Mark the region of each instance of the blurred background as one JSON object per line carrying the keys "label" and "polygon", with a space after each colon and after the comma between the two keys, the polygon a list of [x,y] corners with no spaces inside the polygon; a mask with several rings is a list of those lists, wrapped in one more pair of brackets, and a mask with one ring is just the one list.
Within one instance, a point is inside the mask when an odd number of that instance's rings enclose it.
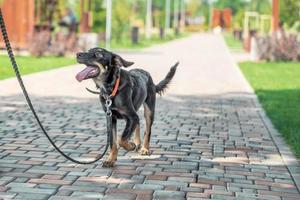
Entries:
{"label": "blurred background", "polygon": [[[137,49],[188,35],[191,32],[213,31],[217,33],[223,33],[230,46],[234,46],[238,49],[241,45],[247,52],[251,50],[251,38],[256,38],[256,44],[252,44],[252,47],[262,51],[267,51],[265,46],[271,46],[272,40],[267,36],[272,36],[275,32],[288,38],[289,43],[293,43],[300,31],[300,1],[295,0],[169,0],[43,0],[0,0],[8,30],[10,39],[14,48],[26,55],[42,56],[46,55],[61,56],[72,54],[80,49],[87,49],[93,46],[99,46],[114,49]],[[271,52],[259,52],[256,59],[279,59],[264,55]],[[299,59],[289,55],[282,55],[283,59]],[[292,39],[283,32],[294,33]],[[0,48],[4,48],[2,40],[0,40]]]}

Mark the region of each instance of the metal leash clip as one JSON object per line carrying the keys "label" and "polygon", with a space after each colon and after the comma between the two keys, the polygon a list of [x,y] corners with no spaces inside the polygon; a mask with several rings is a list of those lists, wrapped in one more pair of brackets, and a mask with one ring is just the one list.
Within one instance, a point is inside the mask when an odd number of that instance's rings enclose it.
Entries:
{"label": "metal leash clip", "polygon": [[112,112],[110,108],[112,104],[112,102],[111,98],[107,98],[105,102],[106,111],[106,115],[108,116],[112,116]]}

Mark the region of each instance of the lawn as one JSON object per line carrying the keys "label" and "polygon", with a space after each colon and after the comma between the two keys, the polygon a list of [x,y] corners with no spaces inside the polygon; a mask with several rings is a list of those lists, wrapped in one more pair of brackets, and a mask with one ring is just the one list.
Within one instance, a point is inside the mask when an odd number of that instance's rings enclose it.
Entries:
{"label": "lawn", "polygon": [[241,69],[252,86],[258,96],[260,101],[274,125],[279,131],[290,146],[297,157],[300,158],[300,119],[299,115],[300,111],[300,63],[256,63],[246,62],[240,64]]}
{"label": "lawn", "polygon": [[[21,74],[27,74],[42,71],[60,67],[70,65],[76,63],[76,61],[74,58],[56,57],[43,57],[39,58],[28,56],[18,56],[17,55],[16,60],[20,69]],[[10,62],[9,57],[5,55],[1,55],[0,58],[0,80],[15,76],[15,75]]]}
{"label": "lawn", "polygon": [[243,45],[241,41],[237,40],[233,37],[233,33],[229,32],[231,33],[224,33],[223,36],[225,41],[227,45],[231,51],[239,52],[243,51]]}

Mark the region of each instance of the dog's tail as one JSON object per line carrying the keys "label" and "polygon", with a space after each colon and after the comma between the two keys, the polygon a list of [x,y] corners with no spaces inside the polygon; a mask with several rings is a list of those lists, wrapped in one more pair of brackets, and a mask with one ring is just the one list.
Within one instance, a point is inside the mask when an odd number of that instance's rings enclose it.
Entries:
{"label": "dog's tail", "polygon": [[167,89],[168,85],[171,81],[175,74],[177,67],[179,64],[179,62],[178,62],[172,67],[171,67],[170,71],[168,73],[165,78],[156,85],[156,93],[159,93],[157,94],[162,95],[165,91]]}

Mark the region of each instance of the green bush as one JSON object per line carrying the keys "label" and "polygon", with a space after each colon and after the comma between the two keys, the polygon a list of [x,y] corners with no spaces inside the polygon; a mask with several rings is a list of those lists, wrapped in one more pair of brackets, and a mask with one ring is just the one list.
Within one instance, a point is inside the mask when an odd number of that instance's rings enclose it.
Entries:
{"label": "green bush", "polygon": [[297,32],[300,32],[300,21],[296,21],[293,26],[292,29],[293,30]]}

